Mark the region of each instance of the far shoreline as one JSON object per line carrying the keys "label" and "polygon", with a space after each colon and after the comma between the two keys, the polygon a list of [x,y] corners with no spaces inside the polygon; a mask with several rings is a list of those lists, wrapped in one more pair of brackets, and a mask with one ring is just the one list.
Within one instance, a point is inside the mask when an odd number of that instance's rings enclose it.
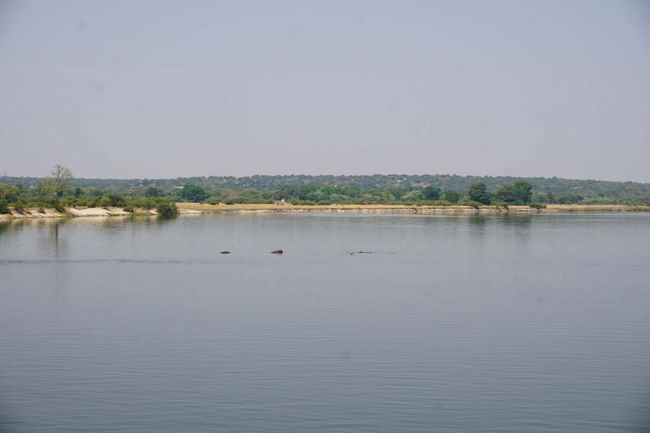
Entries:
{"label": "far shoreline", "polygon": [[[179,216],[222,213],[305,213],[318,212],[399,215],[502,215],[515,214],[519,215],[540,214],[586,213],[601,212],[609,213],[618,212],[650,212],[650,205],[602,205],[550,204],[540,209],[525,205],[496,206],[492,205],[486,205],[475,207],[463,205],[434,206],[402,205],[391,205],[345,204],[323,205],[261,204],[217,204],[177,202]],[[70,208],[65,208],[65,212],[58,212],[53,209],[28,209],[22,214],[13,211],[9,214],[0,215],[0,221],[53,218],[97,218],[102,217],[157,216],[156,210],[137,209],[133,212],[128,212],[121,208],[112,207],[100,208]]]}

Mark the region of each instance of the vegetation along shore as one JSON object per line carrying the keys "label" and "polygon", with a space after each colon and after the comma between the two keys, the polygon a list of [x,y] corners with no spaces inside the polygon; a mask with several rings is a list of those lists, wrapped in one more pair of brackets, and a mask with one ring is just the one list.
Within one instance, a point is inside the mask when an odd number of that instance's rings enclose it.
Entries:
{"label": "vegetation along shore", "polygon": [[68,168],[58,165],[44,178],[6,177],[0,181],[0,219],[21,218],[82,217],[145,215],[171,217],[181,214],[221,212],[349,212],[419,214],[528,213],[650,211],[650,184],[550,178],[483,177],[448,175],[297,176],[208,177],[148,180],[144,179],[119,180],[101,179],[76,179]]}

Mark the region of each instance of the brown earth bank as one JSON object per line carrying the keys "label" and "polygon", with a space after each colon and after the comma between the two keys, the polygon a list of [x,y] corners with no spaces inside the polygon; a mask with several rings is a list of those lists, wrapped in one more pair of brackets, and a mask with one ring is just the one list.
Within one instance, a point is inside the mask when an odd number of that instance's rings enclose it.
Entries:
{"label": "brown earth bank", "polygon": [[[384,214],[459,214],[535,214],[539,213],[550,214],[573,212],[650,212],[650,205],[563,205],[557,204],[547,205],[544,209],[539,209],[528,206],[481,206],[477,208],[462,205],[440,206],[342,204],[330,205],[255,204],[212,204],[180,202],[176,204],[180,215],[192,215],[210,213],[235,212],[246,213],[289,213],[312,212],[355,213]],[[113,207],[101,208],[69,208],[65,209],[65,213],[50,209],[29,208],[23,213],[19,213],[12,209],[11,214],[0,215],[0,220],[31,218],[60,218],[130,216],[134,215],[145,216],[157,216],[156,210],[137,209],[133,212],[127,212],[120,208]]]}
{"label": "brown earth bank", "polygon": [[214,204],[181,202],[176,204],[179,210],[194,210],[202,213],[225,212],[320,212],[361,213],[436,214],[494,214],[517,213],[550,213],[573,212],[650,212],[650,205],[562,205],[558,204],[548,205],[544,208],[540,209],[529,206],[510,205],[506,207],[500,206],[485,205],[477,208],[461,205],[439,206],[391,205],[380,204],[376,205],[348,204],[326,205],[259,204]]}
{"label": "brown earth bank", "polygon": [[[11,208],[11,214],[0,215],[0,221],[12,219],[30,219],[53,218],[67,218],[102,217],[115,217],[144,216],[157,216],[156,210],[137,209],[133,212],[128,212],[121,208],[116,207],[96,208],[79,208],[67,207],[64,212],[59,212],[54,209],[48,208],[28,208],[22,214]],[[202,212],[191,210],[179,210],[179,214],[199,214]]]}

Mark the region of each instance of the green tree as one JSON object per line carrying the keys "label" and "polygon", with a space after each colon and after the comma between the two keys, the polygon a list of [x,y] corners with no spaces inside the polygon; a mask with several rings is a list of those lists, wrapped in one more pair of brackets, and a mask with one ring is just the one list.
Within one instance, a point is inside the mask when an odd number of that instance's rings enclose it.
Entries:
{"label": "green tree", "polygon": [[406,202],[414,202],[422,200],[424,197],[422,191],[418,190],[412,190],[402,196],[402,200]]}
{"label": "green tree", "polygon": [[198,185],[194,184],[187,184],[181,189],[180,197],[185,200],[195,202],[200,202],[204,201],[208,198],[209,194],[205,190],[205,189]]}
{"label": "green tree", "polygon": [[443,198],[451,203],[457,203],[461,198],[461,194],[455,191],[445,191],[443,194]]}
{"label": "green tree", "polygon": [[0,184],[0,200],[4,200],[7,202],[13,202],[18,198],[19,194],[19,189],[12,185],[3,183],[4,184]]}
{"label": "green tree", "polygon": [[144,196],[147,197],[158,197],[162,196],[162,190],[154,186],[149,186],[144,192]]}
{"label": "green tree", "polygon": [[430,185],[423,188],[422,193],[425,199],[428,200],[438,200],[440,197],[440,189],[436,187]]}
{"label": "green tree", "polygon": [[496,193],[496,197],[500,200],[506,203],[514,203],[518,201],[518,197],[516,189],[514,185],[510,184],[506,184],[499,187]]}
{"label": "green tree", "polygon": [[468,191],[468,195],[471,200],[478,202],[482,204],[490,204],[491,202],[490,194],[487,192],[487,188],[484,182],[473,182],[469,187]]}
{"label": "green tree", "polygon": [[57,164],[53,169],[50,175],[49,179],[52,184],[55,193],[57,198],[60,198],[69,188],[69,181],[73,179],[73,175],[71,170],[61,165]]}
{"label": "green tree", "polygon": [[69,188],[69,182],[73,177],[72,172],[67,168],[57,164],[53,169],[49,176],[39,180],[36,185],[37,193],[47,200],[54,202],[58,200]]}
{"label": "green tree", "polygon": [[526,204],[530,203],[532,196],[532,187],[528,182],[524,181],[518,181],[514,183],[514,187],[516,198],[516,203]]}

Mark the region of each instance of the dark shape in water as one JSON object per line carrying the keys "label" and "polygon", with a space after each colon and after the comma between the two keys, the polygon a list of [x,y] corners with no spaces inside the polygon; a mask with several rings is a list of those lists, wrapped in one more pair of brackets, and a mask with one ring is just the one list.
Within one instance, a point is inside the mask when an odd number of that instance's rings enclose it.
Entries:
{"label": "dark shape in water", "polygon": [[283,254],[283,250],[282,249],[278,249],[278,250],[271,251],[271,254]]}
{"label": "dark shape in water", "polygon": [[231,252],[229,251],[223,250],[225,251],[221,251],[220,254],[231,254]]}

